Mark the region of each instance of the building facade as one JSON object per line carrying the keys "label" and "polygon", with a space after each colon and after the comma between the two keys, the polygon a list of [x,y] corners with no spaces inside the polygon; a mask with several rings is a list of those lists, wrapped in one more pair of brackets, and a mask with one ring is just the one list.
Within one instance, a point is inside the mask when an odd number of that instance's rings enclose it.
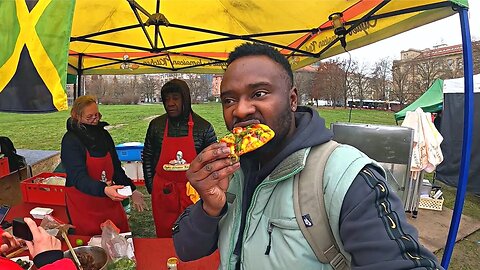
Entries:
{"label": "building facade", "polygon": [[[393,81],[393,99],[398,101],[402,104],[407,104],[413,102],[428,89],[435,79],[449,79],[463,77],[463,57],[462,44],[450,46],[444,45],[440,45],[421,50],[415,49],[411,49],[401,52],[401,59],[393,61],[392,69]],[[474,41],[472,44],[474,60],[474,74],[480,73],[480,41]]]}

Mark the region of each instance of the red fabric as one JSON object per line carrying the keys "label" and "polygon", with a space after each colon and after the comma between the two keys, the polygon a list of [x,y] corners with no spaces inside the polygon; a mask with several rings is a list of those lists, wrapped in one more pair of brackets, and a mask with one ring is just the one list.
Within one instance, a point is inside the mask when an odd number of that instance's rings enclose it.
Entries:
{"label": "red fabric", "polygon": [[[50,264],[46,265],[40,268],[37,270],[75,270],[77,269],[75,265],[72,260],[68,259],[62,259]],[[19,265],[9,259],[4,258],[0,256],[0,270],[23,270]],[[34,269],[37,269],[37,268],[34,267]]]}
{"label": "red fabric", "polygon": [[[66,187],[66,203],[72,224],[76,227],[76,234],[81,235],[89,235],[91,236],[101,234],[100,224],[109,219],[123,232],[130,231],[126,214],[120,202],[111,200],[109,197],[99,197],[86,194],[73,187]],[[112,181],[114,170],[113,163],[109,152],[105,157],[91,157],[87,150],[86,164],[89,176],[93,179],[100,181],[102,177],[102,173],[104,170],[108,181]]]}
{"label": "red fabric", "polygon": [[189,164],[196,156],[196,151],[193,136],[193,124],[192,117],[190,114],[188,124],[188,136],[180,137],[168,137],[168,118],[167,120],[163,138],[161,154],[158,162],[156,166],[155,175],[153,180],[152,201],[152,207],[156,230],[157,237],[161,238],[172,237],[172,228],[173,224],[186,207],[193,203],[186,194],[186,186],[187,180],[185,171],[164,171],[163,165],[176,158],[177,151],[183,151],[183,158]]}
{"label": "red fabric", "polygon": [[22,268],[17,264],[9,259],[8,259],[1,257],[0,258],[0,270],[22,270]]}
{"label": "red fabric", "polygon": [[[141,238],[134,238],[135,255],[137,262],[137,270],[163,270],[167,269],[166,263],[168,258],[173,257],[178,257],[175,252],[172,238],[159,238],[155,239]],[[191,262],[185,262],[179,261],[178,266],[178,270],[214,270],[218,269],[220,258],[218,250],[211,255]]]}

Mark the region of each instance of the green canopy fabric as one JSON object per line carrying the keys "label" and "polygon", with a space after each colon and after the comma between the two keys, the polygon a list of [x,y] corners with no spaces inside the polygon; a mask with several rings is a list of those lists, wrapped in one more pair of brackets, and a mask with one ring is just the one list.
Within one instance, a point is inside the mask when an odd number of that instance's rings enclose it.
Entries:
{"label": "green canopy fabric", "polygon": [[443,85],[443,80],[439,79],[436,79],[427,91],[415,101],[405,108],[394,115],[396,120],[402,120],[405,118],[407,111],[413,111],[420,107],[422,108],[424,112],[438,112],[442,110],[443,106],[443,91],[442,93]]}

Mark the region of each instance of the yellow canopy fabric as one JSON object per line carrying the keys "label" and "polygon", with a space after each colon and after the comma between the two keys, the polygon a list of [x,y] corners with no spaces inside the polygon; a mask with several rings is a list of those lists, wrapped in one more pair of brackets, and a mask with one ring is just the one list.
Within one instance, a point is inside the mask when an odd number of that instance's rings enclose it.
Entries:
{"label": "yellow canopy fabric", "polygon": [[288,56],[293,68],[297,69],[321,59],[341,53],[343,50],[329,20],[331,14],[341,12],[348,32],[346,36],[347,49],[351,50],[380,40],[451,15],[455,13],[453,8],[458,5],[468,7],[467,0],[453,0],[449,1],[433,0],[355,0],[299,0],[295,1],[275,0],[108,0],[100,1],[76,0],[72,29],[69,58],[69,73],[96,74],[126,74],[172,72],[195,73],[223,73],[227,56],[235,47],[245,42],[260,42],[272,45]]}

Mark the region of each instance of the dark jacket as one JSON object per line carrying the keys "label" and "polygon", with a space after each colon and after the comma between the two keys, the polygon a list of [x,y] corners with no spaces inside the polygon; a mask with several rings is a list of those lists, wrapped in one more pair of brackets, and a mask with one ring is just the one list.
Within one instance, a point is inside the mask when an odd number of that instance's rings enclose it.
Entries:
{"label": "dark jacket", "polygon": [[[381,207],[376,197],[375,186],[376,182],[386,182],[382,175],[376,172],[374,168],[366,165],[365,169],[372,171],[372,174],[359,173],[348,190],[343,203],[340,215],[340,236],[346,251],[352,255],[352,269],[430,269],[434,264],[438,269],[442,269],[433,254],[417,243],[418,234],[414,227],[406,221],[402,201],[394,194],[388,191],[388,196],[385,200],[398,220],[397,230],[392,234],[390,227],[378,215],[377,208]],[[296,131],[290,142],[277,156],[259,170],[255,160],[242,158],[242,170],[245,174],[245,182],[244,197],[247,202],[243,203],[241,229],[245,223],[245,214],[251,203],[251,195],[260,182],[286,157],[298,150],[323,143],[331,139],[332,135],[331,131],[325,128],[325,121],[318,116],[317,112],[305,107],[300,107],[295,114]],[[218,224],[226,210],[224,208],[220,217],[209,217],[202,208],[202,201],[187,208],[179,218],[174,226],[173,236],[175,247],[180,259],[184,261],[194,260],[210,254],[217,249],[218,233]],[[241,254],[241,241],[236,241],[235,254]],[[405,246],[399,237],[408,236],[410,246]],[[423,260],[412,260],[407,254],[423,258]]]}
{"label": "dark jacket", "polygon": [[104,190],[106,184],[96,179],[92,179],[88,174],[86,163],[86,150],[93,157],[103,157],[109,152],[111,156],[114,168],[113,180],[115,184],[120,185],[131,186],[132,190],[135,190],[135,186],[130,179],[126,175],[121,165],[120,161],[116,152],[114,142],[108,131],[103,128],[108,125],[106,122],[100,122],[97,126],[83,124],[79,127],[71,118],[67,120],[67,131],[63,137],[61,145],[61,160],[67,174],[66,187],[74,186],[79,190],[89,195],[102,197],[106,197]]}
{"label": "dark jacket", "polygon": [[[168,137],[182,137],[188,135],[188,119],[191,111],[193,123],[193,136],[195,147],[197,154],[201,152],[204,148],[217,141],[213,126],[206,120],[192,111],[191,106],[190,95],[188,87],[185,82],[178,80],[173,80],[168,83],[179,84],[183,102],[183,106],[182,115],[176,118],[169,118]],[[159,159],[162,148],[163,137],[168,115],[164,114],[150,121],[145,140],[142,158],[145,184],[149,193],[152,193],[153,180],[155,173],[155,169]],[[164,101],[165,92],[171,89],[162,88],[162,98]]]}

